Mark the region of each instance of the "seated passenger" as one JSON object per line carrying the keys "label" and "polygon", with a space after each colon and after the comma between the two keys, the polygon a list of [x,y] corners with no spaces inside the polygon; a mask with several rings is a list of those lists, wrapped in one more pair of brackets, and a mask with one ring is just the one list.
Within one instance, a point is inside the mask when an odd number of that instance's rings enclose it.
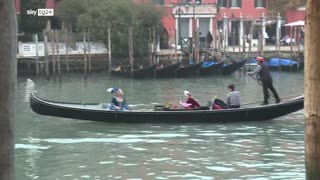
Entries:
{"label": "seated passenger", "polygon": [[122,90],[117,88],[110,88],[106,91],[109,92],[110,92],[114,94],[114,98],[113,96],[110,108],[112,110],[121,110],[126,111],[130,110],[130,109],[127,103],[125,98],[124,98]]}
{"label": "seated passenger", "polygon": [[199,103],[194,99],[193,99],[191,94],[190,92],[185,90],[184,93],[184,94],[187,98],[185,104],[188,104],[188,108],[193,108],[191,109],[199,108],[201,107]]}
{"label": "seated passenger", "polygon": [[233,84],[230,84],[228,87],[228,91],[227,98],[226,103],[227,101],[228,108],[240,108],[240,93],[239,91],[235,91],[235,89]]}

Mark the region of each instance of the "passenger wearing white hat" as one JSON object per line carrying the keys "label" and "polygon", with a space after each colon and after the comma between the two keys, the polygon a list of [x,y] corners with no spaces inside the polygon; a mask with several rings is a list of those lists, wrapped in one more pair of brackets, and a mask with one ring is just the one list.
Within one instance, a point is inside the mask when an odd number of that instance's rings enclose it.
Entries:
{"label": "passenger wearing white hat", "polygon": [[130,109],[126,101],[126,100],[123,95],[123,91],[121,89],[117,88],[111,88],[107,89],[107,92],[110,92],[114,94],[114,97],[112,97],[112,101],[110,109],[115,110],[130,110]]}
{"label": "passenger wearing white hat", "polygon": [[192,97],[191,93],[189,91],[185,90],[184,89],[184,94],[187,98],[185,103],[190,105],[189,106],[188,108],[193,108],[191,109],[199,108],[201,107],[199,103],[194,99]]}

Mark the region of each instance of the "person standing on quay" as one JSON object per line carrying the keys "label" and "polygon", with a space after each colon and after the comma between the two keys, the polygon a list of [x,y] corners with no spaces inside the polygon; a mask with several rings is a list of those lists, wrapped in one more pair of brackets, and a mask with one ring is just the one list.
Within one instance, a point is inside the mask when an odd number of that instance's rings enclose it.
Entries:
{"label": "person standing on quay", "polygon": [[267,105],[268,103],[268,99],[269,95],[268,93],[268,89],[270,89],[274,96],[276,100],[276,103],[278,103],[281,101],[279,97],[277,92],[273,86],[272,78],[270,73],[267,67],[264,63],[264,58],[262,57],[257,57],[256,59],[258,62],[257,68],[250,72],[248,72],[249,75],[258,74],[262,83],[263,88],[264,100],[262,104],[260,105]]}

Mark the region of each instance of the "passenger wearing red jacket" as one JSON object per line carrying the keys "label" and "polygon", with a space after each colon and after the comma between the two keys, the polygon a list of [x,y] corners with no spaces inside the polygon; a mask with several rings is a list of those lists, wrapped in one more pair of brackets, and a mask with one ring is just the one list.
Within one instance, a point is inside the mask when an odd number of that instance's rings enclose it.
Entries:
{"label": "passenger wearing red jacket", "polygon": [[185,103],[188,104],[190,104],[188,108],[196,109],[201,107],[199,103],[194,99],[193,99],[191,94],[190,92],[185,90],[184,93],[184,94],[187,98]]}

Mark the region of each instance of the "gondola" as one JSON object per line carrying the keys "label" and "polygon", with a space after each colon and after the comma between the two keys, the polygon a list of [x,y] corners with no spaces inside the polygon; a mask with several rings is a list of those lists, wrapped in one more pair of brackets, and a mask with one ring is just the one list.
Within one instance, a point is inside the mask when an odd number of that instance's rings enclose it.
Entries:
{"label": "gondola", "polygon": [[300,96],[286,101],[284,100],[278,104],[272,104],[264,106],[251,106],[253,107],[243,105],[240,109],[203,110],[202,109],[196,110],[174,109],[167,110],[163,108],[155,110],[151,110],[141,111],[137,110],[127,111],[116,111],[104,109],[104,104],[98,103],[80,103],[58,102],[45,100],[37,96],[34,91],[30,91],[30,106],[33,111],[38,114],[43,115],[81,120],[95,121],[111,123],[218,123],[216,122],[223,123],[239,122],[250,121],[258,121],[269,120],[292,113],[299,110],[303,109],[304,96]]}
{"label": "gondola", "polygon": [[217,63],[215,62],[203,62],[202,66],[199,70],[199,75],[202,76],[210,75],[215,74],[221,74],[223,66],[224,66],[224,63],[222,62]]}
{"label": "gondola", "polygon": [[177,76],[180,77],[197,76],[199,74],[199,70],[202,65],[203,62],[200,62],[192,64],[182,67],[179,67],[177,70]]}
{"label": "gondola", "polygon": [[222,69],[222,74],[225,75],[229,75],[233,73],[242,67],[245,63],[242,61],[236,61],[238,62],[234,62],[230,64],[224,65]]}
{"label": "gondola", "polygon": [[302,70],[304,67],[304,63],[300,63],[298,69],[298,62],[296,60],[292,60],[287,58],[272,58],[266,62],[267,65],[270,70],[278,70],[290,72],[291,71],[295,71]]}
{"label": "gondola", "polygon": [[163,78],[176,77],[177,71],[177,70],[181,64],[181,62],[176,62],[178,63],[168,65],[168,66],[160,68],[157,68],[155,74],[156,78]]}
{"label": "gondola", "polygon": [[154,78],[155,76],[155,70],[157,66],[157,64],[152,64],[154,65],[150,65],[143,68],[134,70],[131,76],[131,72],[127,70],[111,71],[111,75],[123,77],[130,77],[138,79],[149,78]]}

